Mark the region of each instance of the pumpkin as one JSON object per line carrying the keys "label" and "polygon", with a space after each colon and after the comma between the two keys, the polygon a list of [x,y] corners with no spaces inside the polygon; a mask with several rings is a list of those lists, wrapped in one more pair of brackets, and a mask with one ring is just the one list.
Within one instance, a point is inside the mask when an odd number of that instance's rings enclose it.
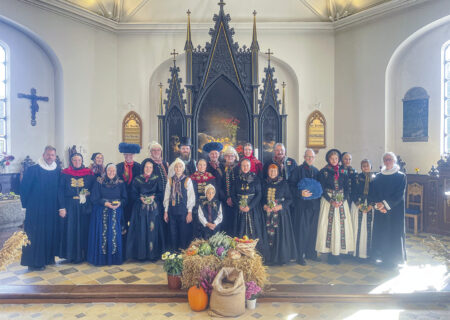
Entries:
{"label": "pumpkin", "polygon": [[205,310],[208,304],[208,296],[203,288],[198,286],[192,286],[188,291],[188,301],[190,306],[193,311],[201,311]]}

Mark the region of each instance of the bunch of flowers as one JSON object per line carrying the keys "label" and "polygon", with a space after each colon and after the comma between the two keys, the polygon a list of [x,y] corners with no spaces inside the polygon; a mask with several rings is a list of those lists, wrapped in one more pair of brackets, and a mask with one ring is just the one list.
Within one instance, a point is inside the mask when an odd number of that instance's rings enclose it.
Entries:
{"label": "bunch of flowers", "polygon": [[165,252],[162,256],[162,260],[164,261],[163,269],[169,274],[173,275],[177,275],[181,274],[183,267],[183,259],[181,254],[173,253],[169,252]]}
{"label": "bunch of flowers", "polygon": [[0,193],[0,201],[13,200],[21,199],[19,198],[21,197],[13,192],[11,192],[6,194]]}
{"label": "bunch of flowers", "polygon": [[343,202],[344,198],[344,194],[341,192],[340,192],[336,194],[334,198],[335,201],[338,202]]}
{"label": "bunch of flowers", "polygon": [[250,282],[246,282],[246,291],[245,295],[247,300],[255,300],[261,291],[261,287],[260,287],[253,281],[248,281]]}
{"label": "bunch of flowers", "polygon": [[0,155],[0,166],[3,170],[7,165],[8,167],[15,158],[13,155],[8,155],[5,153],[4,153]]}
{"label": "bunch of flowers", "polygon": [[268,203],[268,207],[272,209],[276,206],[277,206],[277,201],[275,200],[269,200]]}
{"label": "bunch of flowers", "polygon": [[214,270],[209,268],[210,267],[206,267],[201,271],[199,281],[201,286],[210,297],[211,294],[213,289],[212,284],[218,272]]}

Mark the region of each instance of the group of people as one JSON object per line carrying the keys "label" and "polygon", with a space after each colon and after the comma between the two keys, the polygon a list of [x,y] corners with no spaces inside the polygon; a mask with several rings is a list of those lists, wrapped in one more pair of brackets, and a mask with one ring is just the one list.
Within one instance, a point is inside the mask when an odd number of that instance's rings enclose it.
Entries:
{"label": "group of people", "polygon": [[316,153],[310,149],[305,150],[303,163],[299,166],[294,159],[287,157],[285,147],[280,142],[274,146],[273,158],[263,165],[253,154],[252,144],[245,144],[241,158],[231,145],[224,149],[219,142],[209,142],[201,148],[208,158],[195,161],[192,157],[190,138],[185,137],[180,140],[180,156],[169,165],[162,157],[162,146],[155,141],[149,144],[149,157],[141,163],[134,161],[133,156],[141,151],[138,145],[123,143],[119,144],[119,151],[124,154],[124,161],[116,165],[112,163],[105,164],[102,153],[94,153],[91,158],[93,162],[88,168],[84,166],[83,156],[78,153],[71,153],[69,167],[61,171],[55,164],[56,149],[48,145],[37,165],[27,168],[21,186],[21,202],[26,211],[24,227],[31,244],[23,249],[22,264],[33,270],[40,270],[53,263],[56,255],[73,263],[87,261],[94,265],[120,264],[127,260],[157,261],[165,250],[185,250],[194,238],[208,238],[221,230],[232,236],[258,239],[257,248],[267,265],[284,264],[294,261],[305,266],[307,259],[318,260],[318,254],[328,254],[328,264],[340,264],[340,255],[351,255],[361,259],[370,259],[389,267],[394,267],[406,259],[404,222],[406,177],[399,169],[395,154],[387,152],[383,157],[383,167],[380,173],[373,175],[370,161],[366,159],[361,162],[361,174],[351,167],[351,154],[332,149],[326,153],[327,165],[319,171],[314,165]]}

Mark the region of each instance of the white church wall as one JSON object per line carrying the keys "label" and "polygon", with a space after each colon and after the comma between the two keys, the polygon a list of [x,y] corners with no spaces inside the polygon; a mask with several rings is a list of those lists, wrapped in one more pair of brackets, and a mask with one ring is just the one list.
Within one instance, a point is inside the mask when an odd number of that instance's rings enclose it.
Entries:
{"label": "white church wall", "polygon": [[[356,25],[336,32],[336,37],[335,110],[335,146],[339,148],[353,153],[355,168],[363,157],[367,157],[372,160],[375,168],[379,166],[382,153],[388,149],[400,154],[391,142],[393,136],[392,132],[387,132],[385,104],[385,81],[386,69],[391,57],[398,46],[409,36],[422,27],[450,13],[450,2],[445,0],[436,0],[396,11],[379,18]],[[410,171],[416,167],[429,168],[438,158],[428,155],[415,145],[410,143],[410,153],[404,156]],[[396,119],[395,127],[402,126],[401,120]]]}
{"label": "white church wall", "polygon": [[[56,136],[48,142],[56,141],[59,157],[66,158],[67,148],[74,144],[83,146],[87,153],[100,150],[104,151],[106,160],[116,161],[118,155],[116,141],[120,140],[120,131],[118,127],[122,120],[117,114],[117,84],[117,38],[115,34],[90,27],[66,17],[17,1],[5,1],[0,8],[0,15],[8,18],[33,32],[54,51],[61,64],[63,77],[58,85],[62,84],[61,91],[61,103],[55,107],[58,121],[49,127],[58,128],[54,134],[43,126],[36,136]],[[22,140],[16,145],[21,149],[28,149],[29,144]],[[42,142],[36,143],[36,148],[40,150],[47,144],[42,138]],[[30,154],[33,159],[37,159],[42,152]],[[12,91],[12,95],[16,95],[18,91]],[[22,53],[27,57],[28,51]],[[61,110],[59,118],[57,112]],[[26,127],[19,127],[20,131]],[[90,162],[85,158],[86,163]]]}
{"label": "white church wall", "polygon": [[[432,30],[431,30],[412,42],[410,45],[403,49],[398,58],[398,62],[393,68],[392,73],[392,77],[389,81],[388,86],[393,89],[394,99],[392,105],[388,105],[395,119],[394,134],[393,139],[395,144],[394,148],[399,155],[400,154],[407,164],[408,173],[414,173],[415,168],[419,168],[420,173],[426,174],[432,166],[440,157],[441,130],[443,129],[441,125],[441,68],[442,64],[441,53],[442,46],[446,41],[450,40],[450,21]],[[430,97],[429,102],[428,119],[428,134],[429,138],[427,142],[403,142],[402,138],[403,132],[403,105],[402,100],[406,92],[413,87],[421,87],[425,89]]]}
{"label": "white church wall", "polygon": [[[7,94],[9,106],[8,118],[10,152],[16,158],[8,169],[11,173],[20,170],[20,163],[28,154],[36,160],[42,153],[44,145],[55,143],[55,106],[54,83],[54,70],[48,56],[35,42],[26,35],[12,26],[0,21],[0,42],[6,46],[9,58],[7,65],[8,72],[7,83],[9,87]],[[31,126],[30,100],[17,98],[18,93],[30,94],[30,88],[36,88],[38,96],[45,96],[49,98],[48,102],[38,101],[39,111],[36,115],[36,126]]]}

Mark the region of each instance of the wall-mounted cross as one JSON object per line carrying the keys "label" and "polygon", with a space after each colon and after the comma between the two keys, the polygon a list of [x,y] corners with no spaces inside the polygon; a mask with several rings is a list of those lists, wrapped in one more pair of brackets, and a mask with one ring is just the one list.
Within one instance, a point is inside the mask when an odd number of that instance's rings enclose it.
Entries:
{"label": "wall-mounted cross", "polygon": [[39,110],[39,106],[36,101],[49,101],[49,97],[45,97],[37,96],[36,93],[36,89],[32,88],[30,91],[31,94],[27,95],[29,94],[18,93],[18,98],[23,98],[28,99],[32,102],[30,107],[31,111],[31,125],[34,126],[36,125],[36,114]]}
{"label": "wall-mounted cross", "polygon": [[270,63],[271,58],[269,57],[275,53],[273,52],[271,52],[270,49],[270,47],[267,52],[265,54],[269,55],[268,56],[268,62]]}

